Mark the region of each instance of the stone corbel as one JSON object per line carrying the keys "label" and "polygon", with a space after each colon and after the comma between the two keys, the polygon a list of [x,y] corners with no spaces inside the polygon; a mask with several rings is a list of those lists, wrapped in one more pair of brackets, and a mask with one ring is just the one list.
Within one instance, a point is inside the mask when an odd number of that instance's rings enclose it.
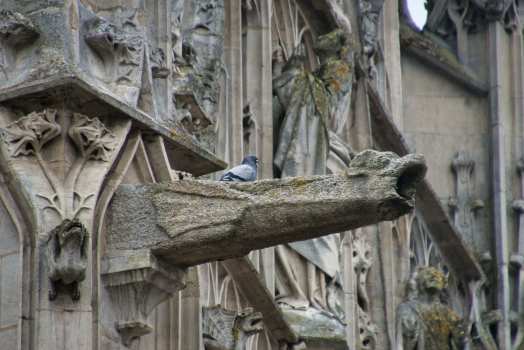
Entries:
{"label": "stone corbel", "polygon": [[187,269],[171,266],[156,258],[149,250],[131,255],[101,260],[101,275],[104,285],[108,290],[118,316],[115,326],[120,333],[124,344],[130,346],[133,340],[151,332],[153,328],[148,321],[148,316],[157,305],[173,297],[175,293],[185,288]]}

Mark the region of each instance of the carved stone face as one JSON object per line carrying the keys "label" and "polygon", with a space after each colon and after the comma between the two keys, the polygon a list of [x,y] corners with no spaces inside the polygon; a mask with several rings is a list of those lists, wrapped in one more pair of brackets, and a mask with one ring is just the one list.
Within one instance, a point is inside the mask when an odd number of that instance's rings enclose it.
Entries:
{"label": "carved stone face", "polygon": [[280,63],[283,62],[282,48],[279,46],[275,46],[272,51],[272,61]]}
{"label": "carved stone face", "polygon": [[378,36],[377,31],[377,26],[379,14],[371,11],[367,11],[362,17],[363,35],[363,53],[369,56],[373,55],[376,49]]}
{"label": "carved stone face", "polygon": [[445,285],[446,277],[441,273],[432,267],[422,267],[419,275],[417,279],[417,287],[419,291],[425,291],[433,293],[441,293]]}
{"label": "carved stone face", "polygon": [[352,254],[353,258],[353,265],[355,273],[357,288],[357,290],[359,301],[363,309],[367,311],[370,307],[366,289],[367,274],[373,262],[373,257],[370,244],[369,244],[360,230],[355,235],[353,242],[353,250]]}

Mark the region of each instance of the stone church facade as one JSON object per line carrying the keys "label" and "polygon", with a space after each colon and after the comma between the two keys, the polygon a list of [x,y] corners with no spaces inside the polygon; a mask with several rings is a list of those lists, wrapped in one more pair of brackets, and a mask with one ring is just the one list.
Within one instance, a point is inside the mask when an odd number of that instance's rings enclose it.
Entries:
{"label": "stone church facade", "polygon": [[[23,349],[249,350],[332,349],[370,350],[453,349],[519,350],[524,348],[524,86],[523,9],[518,0],[427,0],[428,19],[422,32],[413,24],[405,1],[371,0],[0,0],[0,350]],[[258,182],[226,183],[217,180],[249,155],[258,156]]]}

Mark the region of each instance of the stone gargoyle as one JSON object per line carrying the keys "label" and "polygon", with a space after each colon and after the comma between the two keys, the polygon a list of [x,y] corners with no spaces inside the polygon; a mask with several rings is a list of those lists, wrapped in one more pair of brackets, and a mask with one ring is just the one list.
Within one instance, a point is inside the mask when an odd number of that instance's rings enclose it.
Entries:
{"label": "stone gargoyle", "polygon": [[262,313],[254,313],[251,308],[246,308],[240,314],[233,310],[224,309],[220,304],[209,307],[203,307],[203,337],[206,350],[245,350],[248,337],[263,331],[263,326],[259,325],[262,320]]}
{"label": "stone gargoyle", "polygon": [[335,175],[315,176],[264,180],[246,183],[197,181],[183,181],[138,185],[120,185],[108,207],[105,258],[111,259],[120,256],[123,251],[140,251],[147,250],[173,264],[182,267],[247,255],[252,250],[323,236],[328,234],[350,230],[388,220],[394,220],[413,210],[415,189],[426,173],[425,158],[421,155],[415,154],[399,157],[393,153],[367,150],[356,156],[345,173]]}
{"label": "stone gargoyle", "polygon": [[47,248],[45,252],[51,281],[51,289],[49,292],[49,299],[53,301],[56,297],[56,287],[55,283],[59,281],[67,285],[73,283],[73,293],[72,298],[79,301],[81,294],[79,285],[86,277],[88,252],[89,248],[89,236],[88,232],[82,223],[77,219],[66,219],[50,233],[47,243]]}

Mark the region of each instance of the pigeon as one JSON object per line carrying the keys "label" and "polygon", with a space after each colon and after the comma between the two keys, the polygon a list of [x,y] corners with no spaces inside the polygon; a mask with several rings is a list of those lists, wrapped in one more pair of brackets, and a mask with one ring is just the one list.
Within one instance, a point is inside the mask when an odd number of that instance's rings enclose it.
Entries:
{"label": "pigeon", "polygon": [[233,168],[227,172],[221,177],[220,181],[250,182],[256,181],[257,177],[257,170],[258,158],[253,155],[249,155],[243,159],[242,165]]}

